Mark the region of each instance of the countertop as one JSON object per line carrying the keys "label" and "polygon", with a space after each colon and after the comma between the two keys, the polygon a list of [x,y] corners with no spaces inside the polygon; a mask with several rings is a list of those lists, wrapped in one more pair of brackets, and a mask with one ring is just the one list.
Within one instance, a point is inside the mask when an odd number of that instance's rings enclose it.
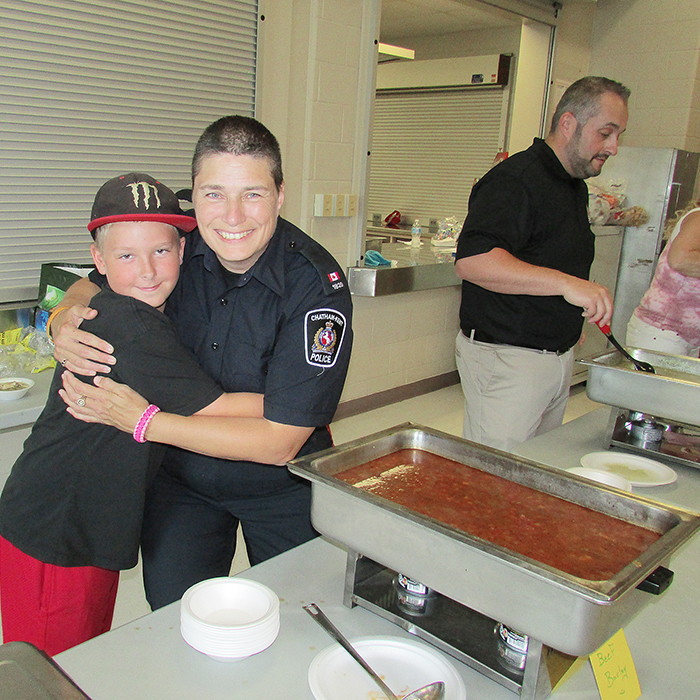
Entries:
{"label": "countertop", "polygon": [[52,368],[27,376],[36,383],[23,398],[10,401],[0,400],[0,430],[33,424],[43,410],[54,373]]}
{"label": "countertop", "polygon": [[[282,697],[286,700],[313,700],[307,678],[308,667],[319,651],[329,646],[329,638],[302,609],[303,604],[316,601],[349,637],[380,635],[410,638],[407,632],[362,608],[347,609],[342,603],[346,554],[341,547],[319,538],[244,572],[241,576],[264,583],[277,592],[281,600],[281,632],[273,646],[258,655],[229,664],[210,659],[186,645],[179,632],[179,603],[169,606],[56,656],[56,660],[93,700],[155,700],[232,699],[241,700]],[[670,561],[675,578],[668,591],[645,607],[625,629],[645,700],[689,700],[697,698],[700,685],[700,634],[700,613],[697,601],[697,583],[700,579],[700,537],[693,538]],[[602,449],[609,410],[604,407],[523,445],[518,451],[520,455],[561,468],[576,466],[582,454]],[[678,482],[668,486],[634,490],[639,494],[694,510],[700,510],[700,470],[676,466]],[[452,660],[466,682],[468,700],[512,700],[518,696],[456,660]],[[554,700],[599,700],[590,664],[586,664],[550,696]]]}

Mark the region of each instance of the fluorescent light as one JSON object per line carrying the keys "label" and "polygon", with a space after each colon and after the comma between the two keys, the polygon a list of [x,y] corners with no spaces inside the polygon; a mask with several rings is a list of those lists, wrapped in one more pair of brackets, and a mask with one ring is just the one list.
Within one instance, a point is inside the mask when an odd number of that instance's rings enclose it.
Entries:
{"label": "fluorescent light", "polygon": [[413,50],[380,42],[378,45],[379,54],[383,54],[390,55],[408,59],[415,59],[415,51]]}

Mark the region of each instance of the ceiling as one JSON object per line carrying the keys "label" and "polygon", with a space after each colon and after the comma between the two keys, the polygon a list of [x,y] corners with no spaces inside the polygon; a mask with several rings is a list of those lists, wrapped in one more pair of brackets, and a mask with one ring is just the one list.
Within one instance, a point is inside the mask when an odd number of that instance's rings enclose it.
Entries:
{"label": "ceiling", "polygon": [[520,16],[482,3],[477,0],[382,0],[381,13],[380,40],[385,43],[394,44],[415,37],[421,37],[490,28],[519,26],[521,22]]}

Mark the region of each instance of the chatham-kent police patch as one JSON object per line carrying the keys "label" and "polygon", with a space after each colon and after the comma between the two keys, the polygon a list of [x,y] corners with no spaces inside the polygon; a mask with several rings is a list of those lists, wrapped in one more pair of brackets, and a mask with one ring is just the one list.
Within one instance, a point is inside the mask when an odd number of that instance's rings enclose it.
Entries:
{"label": "chatham-kent police patch", "polygon": [[332,367],[336,362],[342,343],[346,327],[346,319],[342,314],[333,309],[322,308],[310,311],[306,314],[305,323],[306,358],[308,364],[320,367]]}

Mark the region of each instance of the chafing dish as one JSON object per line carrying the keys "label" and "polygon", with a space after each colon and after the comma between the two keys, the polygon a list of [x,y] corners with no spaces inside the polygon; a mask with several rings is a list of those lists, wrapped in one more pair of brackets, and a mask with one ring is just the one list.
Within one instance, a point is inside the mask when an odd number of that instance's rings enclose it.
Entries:
{"label": "chafing dish", "polygon": [[[669,563],[671,555],[700,527],[700,515],[609,487],[524,459],[409,422],[370,436],[289,462],[290,471],[312,482],[312,521],[319,532],[395,571],[401,572],[467,607],[522,632],[552,648],[574,656],[590,654],[624,626],[653,598],[643,589],[652,585],[653,574]],[[661,538],[615,576],[607,581],[588,581],[570,575],[450,527],[338,480],[335,474],[404,448],[422,449],[661,533]]]}
{"label": "chafing dish", "polygon": [[637,359],[648,362],[655,368],[656,373],[652,374],[635,370],[630,362],[615,350],[602,353],[591,358],[578,360],[579,364],[588,365],[587,394],[593,401],[662,417],[674,422],[700,426],[700,359],[634,348],[628,348],[631,355]]}
{"label": "chafing dish", "polygon": [[616,351],[609,351],[577,362],[588,367],[587,394],[592,400],[612,406],[607,435],[610,446],[641,454],[652,452],[653,457],[669,463],[700,468],[700,359],[641,349],[629,348],[630,353],[636,358],[651,363],[657,374],[638,371]]}

